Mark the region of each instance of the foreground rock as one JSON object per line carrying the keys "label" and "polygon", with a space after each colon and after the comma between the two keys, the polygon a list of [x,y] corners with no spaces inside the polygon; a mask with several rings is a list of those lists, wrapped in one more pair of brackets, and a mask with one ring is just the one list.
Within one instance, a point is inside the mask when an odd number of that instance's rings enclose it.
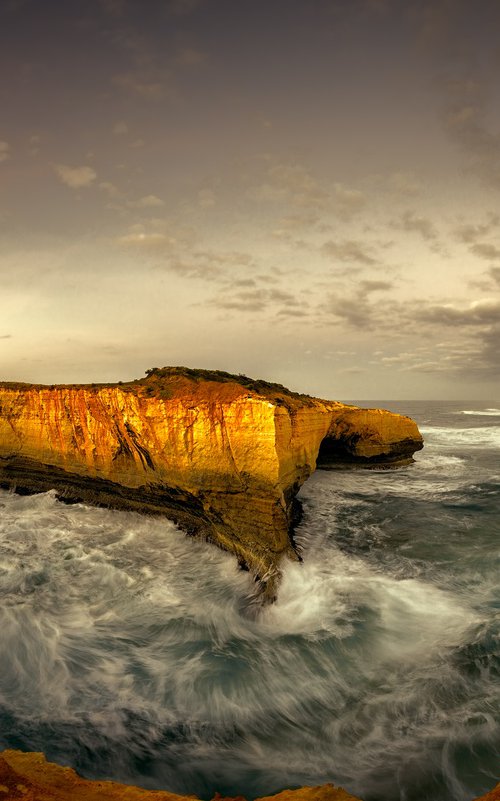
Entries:
{"label": "foreground rock", "polygon": [[375,409],[361,409],[290,392],[283,387],[226,373],[178,368],[148,370],[147,378],[125,384],[48,386],[0,383],[0,486],[23,492],[40,492],[55,488],[61,499],[167,515],[188,532],[198,534],[231,552],[259,578],[271,598],[274,593],[279,562],[284,554],[297,558],[290,534],[296,508],[295,495],[317,465],[330,468],[345,462],[367,466],[405,464],[423,444],[418,428],[410,418]]}
{"label": "foreground rock", "polygon": [[[80,778],[72,769],[47,762],[43,754],[8,750],[0,754],[0,799],[7,801],[18,799],[25,801],[190,801],[197,800],[195,796],[184,796],[162,791],[151,791],[107,781],[91,781]],[[308,801],[360,801],[355,797],[329,783],[320,787],[305,787],[298,790],[289,790],[257,801]]]}
{"label": "foreground rock", "polygon": [[500,782],[494,789],[474,801],[500,801]]}
{"label": "foreground rock", "polygon": [[[0,799],[7,801],[18,799],[25,801],[198,801],[194,795],[184,796],[164,791],[150,791],[109,781],[94,781],[82,779],[71,768],[63,767],[47,762],[42,753],[25,753],[18,751],[8,750],[0,753]],[[255,801],[360,801],[360,799],[331,784],[315,787],[304,787],[294,790],[286,790],[274,795],[261,798]],[[500,783],[495,789],[474,801],[500,801]],[[212,801],[246,801],[241,795],[234,799],[224,799],[217,795]]]}

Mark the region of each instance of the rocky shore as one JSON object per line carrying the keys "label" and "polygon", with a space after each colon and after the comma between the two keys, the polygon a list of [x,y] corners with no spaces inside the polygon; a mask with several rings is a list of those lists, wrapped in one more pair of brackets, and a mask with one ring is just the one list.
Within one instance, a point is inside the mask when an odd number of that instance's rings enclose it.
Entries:
{"label": "rocky shore", "polygon": [[410,418],[377,409],[364,409],[295,393],[281,386],[225,373],[176,367],[148,370],[145,379],[116,384],[50,386],[0,383],[0,486],[28,494],[55,489],[60,499],[166,515],[188,533],[199,535],[236,555],[241,565],[252,571],[269,599],[274,596],[282,557],[299,558],[290,535],[298,513],[297,492],[316,467],[333,468],[340,464],[393,466],[408,463],[424,443],[416,425]]}

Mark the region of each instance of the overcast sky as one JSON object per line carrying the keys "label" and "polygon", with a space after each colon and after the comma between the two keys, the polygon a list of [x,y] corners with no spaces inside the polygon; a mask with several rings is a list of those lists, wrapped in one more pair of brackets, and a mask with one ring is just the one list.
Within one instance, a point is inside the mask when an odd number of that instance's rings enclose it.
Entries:
{"label": "overcast sky", "polygon": [[0,117],[0,380],[55,382],[123,380],[142,376],[147,367],[180,364],[239,372],[284,383],[295,389],[333,398],[394,398],[493,399],[500,394],[500,5],[497,0],[46,0],[2,0],[0,7],[1,112]]}

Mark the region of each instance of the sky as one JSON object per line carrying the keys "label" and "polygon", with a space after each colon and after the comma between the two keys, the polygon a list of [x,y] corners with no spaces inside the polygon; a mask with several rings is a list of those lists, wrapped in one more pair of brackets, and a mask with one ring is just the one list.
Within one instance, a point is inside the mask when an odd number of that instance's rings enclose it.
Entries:
{"label": "sky", "polygon": [[220,369],[280,382],[295,390],[337,399],[496,399],[500,393],[500,6],[496,0],[217,0],[1,0],[0,13],[0,379],[50,383],[117,381],[141,377],[147,368],[172,365]]}

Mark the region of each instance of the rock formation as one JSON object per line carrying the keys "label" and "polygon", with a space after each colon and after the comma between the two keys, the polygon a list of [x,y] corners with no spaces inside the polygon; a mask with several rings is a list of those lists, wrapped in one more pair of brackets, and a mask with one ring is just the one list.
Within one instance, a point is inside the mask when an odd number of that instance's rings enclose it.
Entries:
{"label": "rock formation", "polygon": [[[93,781],[80,778],[70,767],[62,767],[46,761],[43,754],[7,750],[0,753],[0,799],[20,801],[199,801],[194,795],[184,796],[164,791],[150,791],[109,781]],[[358,797],[353,796],[343,789],[334,787],[331,783],[316,787],[304,787],[294,790],[285,790],[277,794],[260,798],[255,801],[361,801]],[[500,783],[495,789],[474,801],[500,801]],[[213,801],[246,801],[241,795],[232,799],[216,795]]]}
{"label": "rock formation", "polygon": [[[0,753],[0,799],[26,801],[198,801],[195,796],[183,796],[164,791],[150,791],[109,781],[93,781],[80,778],[71,768],[63,767],[47,762],[43,754],[8,750]],[[320,787],[306,787],[296,790],[288,790],[273,796],[255,800],[257,801],[326,801],[360,801],[342,789],[327,784]],[[241,796],[236,799],[224,799],[217,795],[213,801],[245,801]]]}
{"label": "rock formation", "polygon": [[362,409],[293,393],[278,385],[223,373],[183,368],[150,369],[144,379],[122,384],[48,386],[0,383],[0,486],[27,493],[55,489],[61,499],[164,514],[188,532],[199,534],[231,552],[260,579],[269,597],[273,597],[279,562],[284,554],[297,558],[290,534],[298,489],[317,466],[332,467],[342,461],[366,465],[407,463],[423,443],[417,427],[411,419],[378,409]]}

